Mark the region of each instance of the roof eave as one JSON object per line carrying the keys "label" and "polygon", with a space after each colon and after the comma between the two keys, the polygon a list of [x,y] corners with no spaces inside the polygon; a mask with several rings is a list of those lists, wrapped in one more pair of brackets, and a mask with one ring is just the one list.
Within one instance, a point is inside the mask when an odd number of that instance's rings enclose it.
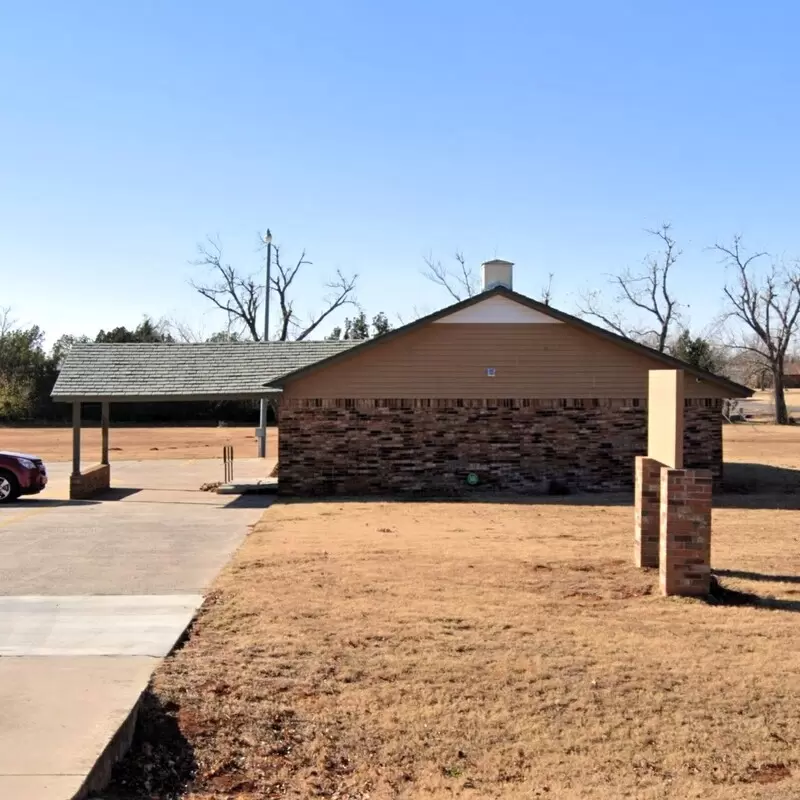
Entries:
{"label": "roof eave", "polygon": [[362,341],[350,348],[326,358],[276,378],[266,385],[277,387],[282,387],[288,382],[310,372],[348,358],[365,348],[371,347],[402,336],[411,331],[470,306],[482,300],[499,292],[500,286],[496,288],[479,293],[400,327],[374,337]]}
{"label": "roof eave", "polygon": [[55,402],[71,403],[75,402],[90,403],[103,402],[126,403],[179,402],[203,402],[225,400],[251,400],[263,397],[278,396],[282,390],[267,388],[254,391],[245,391],[228,393],[172,394],[127,395],[117,394],[101,394],[51,393],[50,397]]}
{"label": "roof eave", "polygon": [[754,390],[723,377],[693,366],[673,357],[630,339],[542,303],[503,287],[497,287],[495,292],[525,304],[533,309],[552,316],[567,324],[572,324],[602,338],[606,339],[635,352],[639,352],[660,361],[672,369],[680,369],[702,380],[711,382],[722,388],[733,392],[729,397],[749,397],[753,395]]}
{"label": "roof eave", "polygon": [[691,366],[679,360],[597,326],[502,286],[477,294],[380,336],[365,340],[358,345],[274,379],[264,386],[281,387],[304,375],[358,354],[361,349],[385,342],[468,307],[489,297],[497,295],[504,296],[565,323],[574,325],[626,348],[649,356],[673,369],[681,369],[701,380],[707,381],[729,392],[731,398],[745,398],[754,395],[752,389],[706,371]]}

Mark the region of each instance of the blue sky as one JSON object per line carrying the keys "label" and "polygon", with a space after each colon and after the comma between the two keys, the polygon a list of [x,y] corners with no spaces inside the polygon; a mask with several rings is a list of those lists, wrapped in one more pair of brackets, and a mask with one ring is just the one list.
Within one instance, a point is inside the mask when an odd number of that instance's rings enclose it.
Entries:
{"label": "blue sky", "polygon": [[572,311],[580,288],[602,285],[605,272],[638,264],[652,245],[643,230],[669,220],[685,253],[676,270],[676,289],[698,328],[719,312],[723,271],[706,246],[740,231],[749,245],[779,253],[800,253],[798,227],[798,31],[800,12],[792,3],[497,2],[169,2],[0,2],[0,306],[11,305],[16,318],[45,327],[49,337],[137,323],[143,315],[176,317],[211,334],[225,325],[187,285],[196,245],[207,234],[219,235],[229,259],[246,270],[260,268],[256,234],[269,225],[288,257],[305,247],[314,264],[299,287],[298,307],[319,308],[320,282],[337,268],[360,273],[358,296],[368,313],[409,314],[414,307],[432,310],[446,303],[444,295],[420,276],[423,254],[445,258],[458,247],[474,265],[494,256],[516,261],[515,288],[534,295],[552,270],[556,305]]}

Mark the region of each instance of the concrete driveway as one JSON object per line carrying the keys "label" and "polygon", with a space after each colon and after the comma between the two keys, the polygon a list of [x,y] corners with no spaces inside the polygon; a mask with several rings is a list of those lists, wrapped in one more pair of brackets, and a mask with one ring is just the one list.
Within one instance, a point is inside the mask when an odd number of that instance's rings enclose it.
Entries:
{"label": "concrete driveway", "polygon": [[[207,587],[264,507],[264,498],[256,495],[224,496],[197,490],[205,482],[222,477],[215,461],[152,461],[112,463],[112,500],[66,502],[69,465],[61,464],[50,466],[51,484],[43,494],[0,509],[0,595],[120,594],[153,594],[196,593]],[[255,459],[237,463],[237,477],[256,477],[263,468]]]}
{"label": "concrete driveway", "polygon": [[[115,750],[114,736],[129,736],[131,727],[124,725],[157,664],[172,648],[202,601],[202,595],[269,502],[265,496],[227,496],[198,491],[202,483],[221,479],[218,461],[112,462],[112,499],[69,503],[66,499],[69,464],[50,465],[50,484],[44,494],[0,509],[0,709],[0,797],[33,800],[69,800],[103,781],[105,750]],[[237,461],[237,478],[263,477],[275,462]]]}

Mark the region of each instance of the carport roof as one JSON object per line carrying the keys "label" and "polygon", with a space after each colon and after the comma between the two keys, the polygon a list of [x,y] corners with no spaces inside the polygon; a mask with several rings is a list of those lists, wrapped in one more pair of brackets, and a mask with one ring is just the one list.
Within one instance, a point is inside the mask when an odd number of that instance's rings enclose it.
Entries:
{"label": "carport roof", "polygon": [[297,342],[153,343],[131,343],[113,344],[77,343],[71,348],[53,389],[52,399],[63,401],[147,401],[224,399],[258,397],[281,392],[268,386],[273,380],[343,351],[359,343],[351,341],[301,341]]}

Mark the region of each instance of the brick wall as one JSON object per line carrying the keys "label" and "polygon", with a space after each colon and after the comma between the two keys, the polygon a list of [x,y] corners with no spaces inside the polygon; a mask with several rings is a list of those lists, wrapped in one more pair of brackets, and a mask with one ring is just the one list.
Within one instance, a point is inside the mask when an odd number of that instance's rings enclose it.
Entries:
{"label": "brick wall", "polygon": [[635,459],[635,502],[634,525],[634,561],[637,567],[655,568],[659,566],[660,499],[662,464],[654,459],[645,456],[637,455]]}
{"label": "brick wall", "polygon": [[[646,408],[643,400],[428,400],[295,399],[282,401],[279,426],[280,448],[279,493],[286,495],[370,494],[404,492],[437,495],[471,494],[482,491],[505,491],[529,494],[547,492],[553,482],[579,490],[598,491],[631,488],[634,480],[634,457],[646,452]],[[719,401],[687,401],[685,455],[687,465],[721,470],[721,422]],[[466,476],[474,472],[481,481],[477,487],[467,486]]]}
{"label": "brick wall", "polygon": [[79,475],[71,475],[70,480],[70,499],[86,499],[91,497],[95,494],[110,488],[110,466],[101,464],[88,468]]}
{"label": "brick wall", "polygon": [[716,483],[722,479],[723,466],[722,415],[721,416],[722,401],[694,400],[687,400],[684,419],[684,466],[688,468],[710,470]]}
{"label": "brick wall", "polygon": [[712,476],[709,470],[693,469],[676,470],[663,467],[661,471],[660,504],[660,533],[659,566],[661,592],[666,595],[706,596],[710,587],[710,553],[712,490]]}

